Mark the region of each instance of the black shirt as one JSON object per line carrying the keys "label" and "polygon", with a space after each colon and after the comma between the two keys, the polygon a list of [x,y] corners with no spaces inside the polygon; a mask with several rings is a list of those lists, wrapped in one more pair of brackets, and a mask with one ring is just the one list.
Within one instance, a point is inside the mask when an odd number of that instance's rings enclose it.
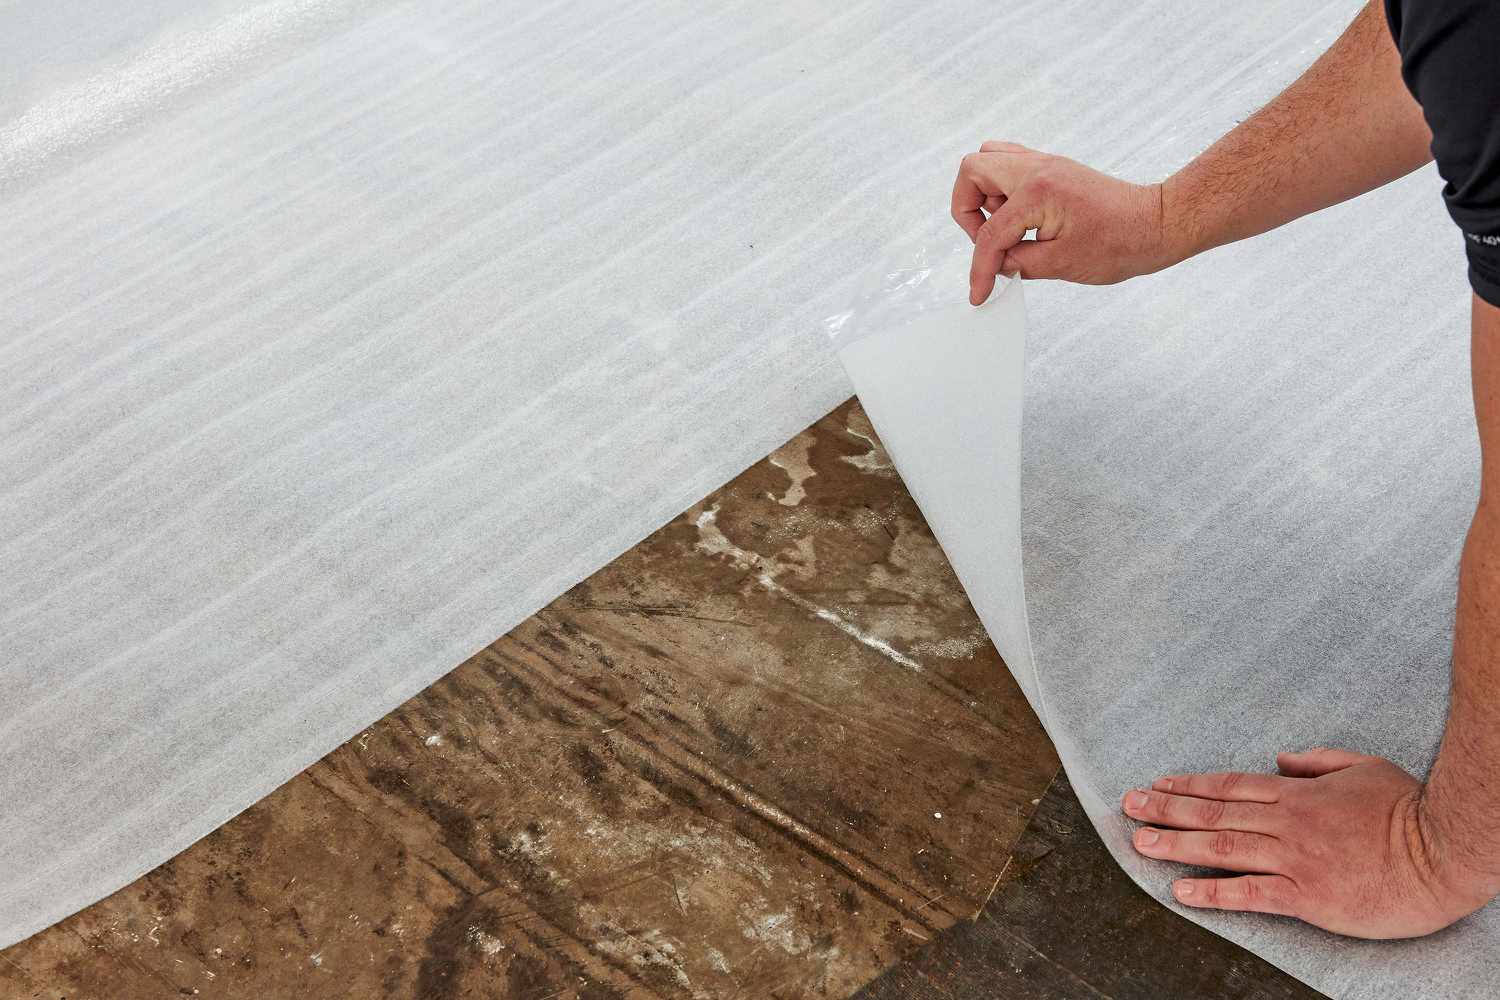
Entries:
{"label": "black shirt", "polygon": [[1443,196],[1450,214],[1465,235],[1471,284],[1477,294],[1492,305],[1500,306],[1500,0],[1384,0],[1388,23],[1400,54],[1402,78],[1420,105],[1433,134],[1431,149],[1445,184]]}

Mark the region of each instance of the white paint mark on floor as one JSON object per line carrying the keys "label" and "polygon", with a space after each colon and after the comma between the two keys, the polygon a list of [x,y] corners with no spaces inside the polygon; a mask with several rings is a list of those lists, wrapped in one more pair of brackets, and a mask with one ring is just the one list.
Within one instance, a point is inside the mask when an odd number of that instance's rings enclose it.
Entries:
{"label": "white paint mark on floor", "polygon": [[883,446],[875,434],[873,427],[861,409],[855,408],[850,411],[846,429],[848,433],[867,442],[870,446],[870,450],[867,454],[859,456],[843,456],[841,459],[863,472],[872,473],[894,471],[894,466]]}
{"label": "white paint mark on floor", "polygon": [[806,496],[805,482],[817,473],[810,465],[809,452],[814,440],[810,434],[800,434],[785,445],[770,454],[767,461],[788,474],[790,485],[782,497],[771,496],[782,506],[796,507]]}
{"label": "white paint mark on floor", "polygon": [[470,926],[466,932],[466,939],[471,946],[487,955],[494,955],[506,948],[505,943],[498,938],[486,932],[478,926]]}
{"label": "white paint mark on floor", "polygon": [[835,626],[841,631],[889,659],[909,669],[920,672],[923,668],[920,663],[896,649],[884,640],[860,628],[840,615],[805,598],[777,582],[774,575],[780,567],[772,560],[742,549],[729,540],[716,523],[718,506],[702,510],[694,522],[699,532],[698,548],[710,554],[729,556],[738,568],[758,570],[757,580],[762,586]]}
{"label": "white paint mark on floor", "polygon": [[763,578],[762,582],[774,589],[790,600],[812,611],[821,619],[830,623],[859,642],[897,663],[910,669],[919,672],[923,669],[920,663],[902,653],[883,640],[867,632],[828,609],[819,607],[780,586],[768,578]]}
{"label": "white paint mark on floor", "polygon": [[611,957],[628,962],[639,969],[663,969],[683,988],[690,991],[694,997],[706,997],[704,993],[693,989],[675,940],[668,937],[659,929],[650,929],[640,933],[631,932],[606,921],[601,930],[611,936],[602,936],[593,943],[594,948]]}
{"label": "white paint mark on floor", "polygon": [[798,930],[789,911],[778,913],[766,913],[755,916],[742,930],[745,937],[778,947],[790,955],[799,955],[805,953],[811,946],[811,940],[807,934]]}
{"label": "white paint mark on floor", "polygon": [[967,636],[950,636],[937,640],[924,640],[914,644],[913,649],[918,652],[937,656],[948,659],[969,659],[984,646],[989,643],[988,636],[981,633]]}

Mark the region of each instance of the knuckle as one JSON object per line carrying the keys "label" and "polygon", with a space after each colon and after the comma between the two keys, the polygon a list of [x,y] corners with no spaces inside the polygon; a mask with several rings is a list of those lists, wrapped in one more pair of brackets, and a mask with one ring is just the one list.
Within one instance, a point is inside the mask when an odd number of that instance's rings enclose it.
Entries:
{"label": "knuckle", "polygon": [[1240,773],[1225,773],[1220,780],[1220,791],[1226,794],[1231,793],[1241,785],[1245,776]]}
{"label": "knuckle", "polygon": [[1226,803],[1220,800],[1209,799],[1204,801],[1197,809],[1199,821],[1206,827],[1213,827],[1218,826],[1224,817],[1226,809]]}
{"label": "knuckle", "polygon": [[1274,905],[1290,914],[1298,908],[1299,900],[1299,889],[1297,885],[1289,880],[1282,880],[1277,886],[1273,893],[1269,894]]}
{"label": "knuckle", "polygon": [[1220,831],[1213,834],[1209,840],[1209,853],[1213,856],[1219,858],[1227,858],[1236,853],[1240,845],[1238,839],[1232,831]]}
{"label": "knuckle", "polygon": [[1047,162],[1038,168],[1028,181],[1028,185],[1038,197],[1050,196],[1057,193],[1063,185],[1063,179],[1055,166],[1051,162]]}
{"label": "knuckle", "polygon": [[1257,882],[1249,878],[1242,878],[1237,880],[1239,902],[1247,906],[1253,905],[1261,901],[1263,892]]}

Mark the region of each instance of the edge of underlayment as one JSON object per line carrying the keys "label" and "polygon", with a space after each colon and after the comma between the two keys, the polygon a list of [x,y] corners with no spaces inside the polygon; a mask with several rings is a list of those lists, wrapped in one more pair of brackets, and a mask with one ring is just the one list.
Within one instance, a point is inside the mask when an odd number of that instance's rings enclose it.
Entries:
{"label": "edge of underlayment", "polygon": [[[1016,473],[1018,564],[1024,661],[1030,677],[1033,710],[1056,751],[1061,766],[1078,801],[1104,847],[1125,875],[1152,900],[1221,938],[1246,949],[1301,982],[1321,991],[1333,986],[1326,982],[1313,982],[1271,955],[1248,944],[1245,936],[1223,926],[1223,912],[1186,906],[1177,900],[1169,888],[1176,876],[1172,870],[1150,871],[1147,860],[1136,853],[1132,845],[1135,823],[1124,816],[1116,798],[1103,795],[1083,766],[1085,756],[1068,733],[1053,725],[1047,710],[1047,699],[1033,635],[1026,572],[1024,534],[1025,486],[1024,477],[1026,389],[1030,357],[1029,323],[1022,351],[1021,395],[1018,421],[1019,447]],[[1017,679],[1024,693],[1028,691],[1026,684]],[[1005,664],[1015,674],[1010,659]]]}
{"label": "edge of underlayment", "polygon": [[[1005,557],[1017,574],[1011,578],[1019,607],[981,608],[965,584],[965,592],[989,634],[991,621],[1008,633],[1012,644],[1019,643],[1021,648],[1007,650],[994,643],[1054,747],[1076,797],[1111,857],[1136,886],[1158,903],[1223,938],[1253,950],[1297,979],[1308,982],[1305,976],[1279,962],[1242,931],[1228,925],[1220,912],[1185,907],[1171,894],[1170,885],[1177,869],[1161,866],[1148,868],[1148,861],[1135,853],[1131,841],[1135,824],[1123,815],[1114,796],[1101,793],[1087,765],[1087,756],[1051,714],[1034,635],[1026,575],[1024,534],[1024,470],[1027,373],[1031,343],[1022,295],[1022,344],[1018,359],[1005,362],[1020,364],[1019,378],[1011,380],[1018,386],[1013,433],[1016,467],[1007,489],[1014,501],[1014,522],[1005,526],[1014,529],[1015,550]],[[860,395],[877,433],[881,433],[887,450],[942,547],[944,531],[931,518],[941,510],[924,508],[920,498],[936,496],[905,477],[914,467],[901,468],[900,447],[886,435],[868,401]],[[1316,988],[1328,988],[1332,983],[1310,983]],[[882,390],[872,385],[864,386],[877,395]],[[944,554],[953,562],[953,554],[944,546]],[[1019,280],[1013,293],[1021,295]],[[1012,292],[1002,285],[1001,294]]]}

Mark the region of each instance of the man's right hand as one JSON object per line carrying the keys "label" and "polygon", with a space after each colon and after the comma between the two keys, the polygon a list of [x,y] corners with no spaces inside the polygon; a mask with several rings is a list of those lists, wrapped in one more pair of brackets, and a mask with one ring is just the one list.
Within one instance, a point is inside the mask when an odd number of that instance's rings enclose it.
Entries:
{"label": "man's right hand", "polygon": [[[1087,284],[1110,284],[1165,268],[1190,255],[1169,238],[1162,185],[1137,185],[1108,176],[1071,160],[1007,142],[988,142],[962,160],[953,193],[952,216],[975,243],[970,280],[970,302],[981,305],[992,292],[997,274],[1027,278],[1053,278]],[[1022,240],[1028,229],[1037,231],[1035,240]]]}

